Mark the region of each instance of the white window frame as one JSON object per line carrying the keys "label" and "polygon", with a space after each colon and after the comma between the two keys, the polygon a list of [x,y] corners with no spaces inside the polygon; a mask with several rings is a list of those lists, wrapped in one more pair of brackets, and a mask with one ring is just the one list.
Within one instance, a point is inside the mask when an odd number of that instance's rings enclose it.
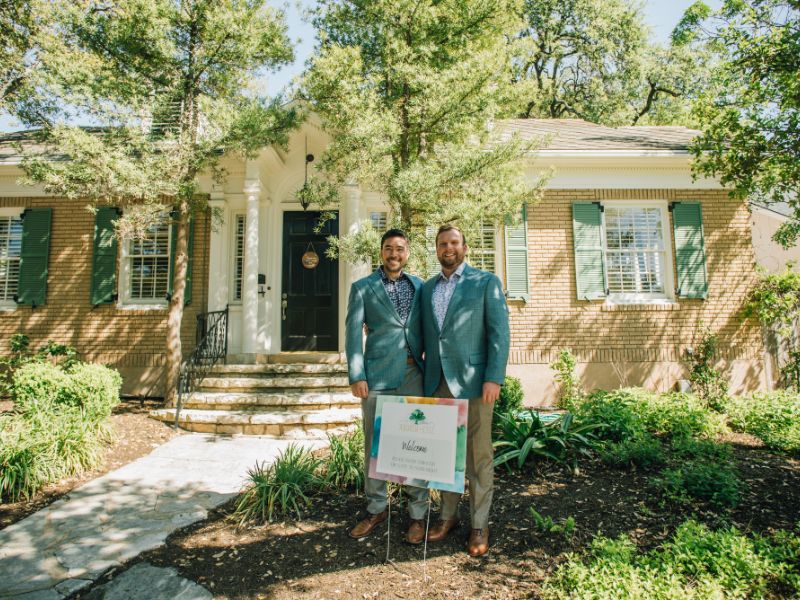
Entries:
{"label": "white window frame", "polygon": [[670,304],[675,302],[674,297],[673,257],[674,253],[671,231],[671,220],[668,200],[611,200],[602,202],[603,210],[601,214],[601,230],[603,249],[604,276],[607,286],[609,281],[608,272],[608,245],[606,235],[606,211],[610,208],[658,208],[661,212],[661,224],[663,244],[663,270],[662,277],[664,293],[612,293],[609,288],[605,303],[612,304]]}
{"label": "white window frame", "polygon": [[[0,217],[8,217],[21,219],[22,213],[26,210],[22,207],[12,207],[8,208],[0,208]],[[13,299],[4,300],[0,299],[0,310],[15,310],[18,305]],[[16,284],[19,286],[19,279]],[[6,285],[4,281],[2,285]]]}
{"label": "white window frame", "polygon": [[[390,219],[390,214],[388,208],[379,206],[377,207],[368,207],[367,211],[368,219],[372,226],[379,232],[381,236],[388,230]],[[382,214],[384,219],[384,229],[375,228],[375,221],[372,216],[377,214]],[[370,263],[371,270],[375,271],[381,264],[380,256],[377,260]]]}
{"label": "white window frame", "polygon": [[241,217],[244,222],[244,227],[242,241],[242,253],[241,257],[242,263],[242,286],[240,290],[243,295],[244,269],[244,264],[246,249],[247,216],[246,211],[235,211],[231,213],[231,228],[230,233],[231,247],[230,286],[230,303],[234,305],[242,305],[242,298],[236,298],[236,273],[237,251],[237,222]]}
{"label": "white window frame", "polygon": [[[494,268],[491,272],[495,274],[502,281],[504,281],[505,261],[505,251],[504,242],[500,227],[494,224],[484,223],[481,227],[482,230],[491,230],[494,238],[494,248],[492,251],[494,255]],[[479,252],[477,245],[470,245],[470,240],[466,240],[469,251],[466,258],[468,263],[472,266],[478,268],[482,268],[472,263],[471,256],[475,256],[474,252]]]}
{"label": "white window frame", "polygon": [[[129,239],[123,239],[120,244],[120,263],[119,270],[121,278],[119,308],[139,308],[162,309],[167,308],[169,303],[166,298],[158,298],[144,299],[132,297],[130,285],[132,275],[130,246],[133,240]],[[169,213],[167,212],[162,216],[167,222],[167,236],[168,259],[171,261],[173,227],[171,226]]]}

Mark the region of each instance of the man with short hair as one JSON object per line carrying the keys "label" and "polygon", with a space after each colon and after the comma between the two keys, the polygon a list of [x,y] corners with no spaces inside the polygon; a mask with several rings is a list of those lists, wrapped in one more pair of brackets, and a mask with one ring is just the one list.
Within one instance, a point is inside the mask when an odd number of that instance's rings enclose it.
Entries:
{"label": "man with short hair", "polygon": [[[463,232],[452,224],[439,227],[436,239],[436,253],[443,270],[424,284],[421,297],[426,368],[424,390],[426,396],[469,399],[466,469],[469,486],[471,532],[467,548],[470,556],[477,557],[485,554],[489,547],[489,514],[493,493],[493,452],[491,436],[493,405],[498,398],[504,380],[509,351],[510,335],[507,304],[500,281],[494,274],[473,268],[464,262],[468,248]],[[444,539],[450,531],[458,526],[458,508],[460,493],[442,492],[440,521],[429,531],[427,541],[434,542]]]}
{"label": "man with short hair", "polygon": [[[362,399],[362,413],[365,442],[365,493],[367,500],[367,516],[349,531],[349,535],[357,539],[365,537],[388,517],[386,482],[368,477],[377,395],[422,396],[422,333],[419,297],[422,280],[403,271],[409,257],[409,247],[407,235],[399,229],[390,229],[381,237],[381,266],[374,273],[355,282],[351,286],[346,319],[346,350],[349,378],[353,395]],[[423,543],[425,536],[424,516],[427,510],[428,489],[407,486],[406,490],[410,498],[408,505],[411,522],[406,534],[406,540],[413,544]],[[362,341],[366,329],[366,344]]]}

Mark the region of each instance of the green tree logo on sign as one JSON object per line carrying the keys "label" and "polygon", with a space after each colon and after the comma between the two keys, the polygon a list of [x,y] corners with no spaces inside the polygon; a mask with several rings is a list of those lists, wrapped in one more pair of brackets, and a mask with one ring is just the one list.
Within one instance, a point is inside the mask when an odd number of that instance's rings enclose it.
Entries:
{"label": "green tree logo on sign", "polygon": [[409,416],[409,420],[413,422],[418,425],[418,424],[426,419],[425,414],[419,409],[415,409]]}

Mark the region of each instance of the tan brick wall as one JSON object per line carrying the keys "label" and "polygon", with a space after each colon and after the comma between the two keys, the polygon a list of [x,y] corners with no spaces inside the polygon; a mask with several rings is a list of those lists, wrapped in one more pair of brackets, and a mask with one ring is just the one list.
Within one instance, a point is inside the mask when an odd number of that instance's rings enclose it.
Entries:
{"label": "tan brick wall", "polygon": [[[571,348],[582,364],[580,371],[588,388],[630,384],[667,389],[686,374],[680,361],[686,347],[692,346],[700,323],[704,323],[719,335],[721,355],[737,390],[759,388],[763,383],[763,349],[759,327],[754,321],[742,319],[741,310],[748,290],[756,278],[748,212],[744,204],[731,200],[723,190],[560,190],[546,192],[542,202],[529,209],[529,270],[531,285],[530,303],[513,302],[510,308],[512,336],[509,372],[524,378],[527,402],[538,404],[551,403],[557,391],[548,366],[563,348]],[[581,301],[577,300],[571,205],[574,201],[622,200],[626,199],[686,201],[701,201],[709,278],[708,300],[680,299],[673,306],[606,306],[603,301]]]}
{"label": "tan brick wall", "polygon": [[[94,217],[86,208],[86,202],[47,198],[2,198],[0,207],[53,208],[46,305],[39,307],[22,306],[10,311],[0,311],[0,353],[8,354],[8,338],[17,331],[28,335],[36,348],[49,339],[74,346],[86,360],[101,362],[119,368],[125,380],[123,391],[129,394],[162,395],[162,370],[165,354],[167,309],[120,309],[115,303],[92,307],[90,303],[90,285],[93,245]],[[207,307],[210,220],[202,216],[195,224],[192,293],[192,303],[185,307],[182,328],[182,342],[184,355],[194,347],[196,315]]]}

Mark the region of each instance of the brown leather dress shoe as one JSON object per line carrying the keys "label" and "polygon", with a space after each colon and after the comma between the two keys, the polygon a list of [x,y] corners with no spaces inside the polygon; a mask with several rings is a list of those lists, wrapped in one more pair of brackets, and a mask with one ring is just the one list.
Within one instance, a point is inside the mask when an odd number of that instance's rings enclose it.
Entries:
{"label": "brown leather dress shoe", "polygon": [[467,550],[469,555],[473,557],[480,557],[487,553],[489,549],[489,527],[481,529],[472,529],[469,540]]}
{"label": "brown leather dress shoe", "polygon": [[413,519],[410,523],[405,538],[408,543],[415,545],[421,544],[425,538],[425,524],[423,520],[419,519]]}
{"label": "brown leather dress shoe", "polygon": [[427,542],[437,542],[446,538],[450,531],[458,527],[459,523],[458,519],[447,519],[441,520],[428,531]]}
{"label": "brown leather dress shoe", "polygon": [[369,513],[367,517],[362,520],[354,527],[349,531],[349,536],[354,539],[360,539],[370,534],[378,525],[386,520],[388,516],[388,511],[385,510],[376,514]]}

